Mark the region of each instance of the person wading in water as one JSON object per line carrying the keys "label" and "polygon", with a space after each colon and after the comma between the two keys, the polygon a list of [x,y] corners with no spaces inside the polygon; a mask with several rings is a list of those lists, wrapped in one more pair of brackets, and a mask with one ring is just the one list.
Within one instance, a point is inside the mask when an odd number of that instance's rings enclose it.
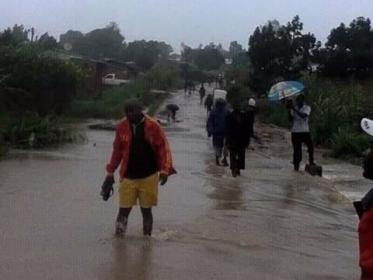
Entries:
{"label": "person wading in water", "polygon": [[124,111],[127,118],[119,122],[116,131],[111,159],[106,168],[107,172],[106,178],[102,186],[101,194],[104,200],[107,200],[111,195],[113,191],[114,178],[113,174],[120,164],[119,207],[119,211],[116,222],[116,228],[115,232],[118,237],[122,237],[125,234],[129,215],[133,206],[139,202],[143,219],[143,234],[146,236],[151,236],[153,223],[152,207],[157,205],[158,199],[158,183],[164,185],[167,181],[169,176],[177,172],[173,168],[171,153],[167,139],[162,129],[157,122],[142,112],[144,108],[142,104],[137,100],[131,100],[126,103]]}

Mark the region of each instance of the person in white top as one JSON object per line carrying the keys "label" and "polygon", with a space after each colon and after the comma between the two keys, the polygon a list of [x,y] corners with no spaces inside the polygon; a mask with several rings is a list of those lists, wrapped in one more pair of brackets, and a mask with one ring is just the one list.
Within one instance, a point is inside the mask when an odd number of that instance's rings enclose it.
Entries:
{"label": "person in white top", "polygon": [[314,150],[313,143],[309,127],[309,118],[311,111],[311,107],[305,104],[305,98],[304,94],[299,94],[296,99],[296,103],[295,106],[291,100],[287,103],[287,106],[290,120],[292,121],[292,128],[291,130],[292,134],[293,156],[293,160],[294,170],[298,172],[300,163],[302,160],[302,142],[307,146],[309,158],[309,164],[314,166]]}

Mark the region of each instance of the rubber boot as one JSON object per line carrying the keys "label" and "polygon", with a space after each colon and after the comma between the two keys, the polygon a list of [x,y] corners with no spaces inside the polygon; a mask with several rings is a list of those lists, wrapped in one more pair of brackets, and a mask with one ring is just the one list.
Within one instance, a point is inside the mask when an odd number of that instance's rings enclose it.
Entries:
{"label": "rubber boot", "polygon": [[153,221],[152,223],[152,221],[148,221],[144,220],[143,223],[143,232],[144,236],[151,236],[152,232]]}
{"label": "rubber boot", "polygon": [[299,163],[295,163],[293,162],[294,167],[294,171],[299,171],[300,164]]}
{"label": "rubber boot", "polygon": [[123,238],[126,232],[128,219],[125,217],[123,217],[118,220],[117,220],[116,224],[115,233],[116,237]]}
{"label": "rubber boot", "polygon": [[238,176],[238,174],[237,169],[233,169],[231,170],[232,174],[232,175],[234,178]]}
{"label": "rubber boot", "polygon": [[225,167],[229,166],[228,162],[225,156],[222,161],[222,165]]}

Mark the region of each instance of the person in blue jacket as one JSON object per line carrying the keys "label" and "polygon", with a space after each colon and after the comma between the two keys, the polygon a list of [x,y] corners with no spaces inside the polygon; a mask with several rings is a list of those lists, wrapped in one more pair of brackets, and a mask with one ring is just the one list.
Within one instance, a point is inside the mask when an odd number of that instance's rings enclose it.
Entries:
{"label": "person in blue jacket", "polygon": [[215,102],[214,108],[209,115],[207,122],[207,132],[209,137],[213,136],[212,137],[213,146],[215,150],[216,165],[229,166],[226,157],[225,153],[222,162],[220,162],[223,153],[223,149],[225,142],[225,128],[226,128],[225,124],[227,113],[226,105],[226,101],[222,98],[218,98]]}

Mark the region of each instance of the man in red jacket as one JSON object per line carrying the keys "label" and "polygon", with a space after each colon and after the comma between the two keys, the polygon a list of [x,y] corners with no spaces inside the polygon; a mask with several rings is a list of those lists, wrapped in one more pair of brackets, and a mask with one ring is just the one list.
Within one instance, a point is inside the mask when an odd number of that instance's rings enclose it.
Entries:
{"label": "man in red jacket", "polygon": [[158,182],[163,185],[167,182],[168,176],[176,173],[172,165],[172,160],[171,153],[168,142],[162,129],[157,122],[143,113],[143,106],[138,100],[131,100],[125,104],[125,112],[126,118],[120,122],[117,126],[111,159],[106,168],[107,174],[105,181],[103,185],[101,194],[105,201],[110,197],[114,180],[113,174],[120,164],[119,209],[116,224],[116,235],[121,238],[125,233],[129,215],[133,206],[139,202],[143,218],[143,232],[145,236],[151,236],[153,222],[152,207],[157,205],[158,195]]}
{"label": "man in red jacket", "polygon": [[[362,271],[361,280],[373,280],[373,207],[373,188],[363,197],[362,201],[354,202],[354,204],[360,218],[360,220],[358,229],[359,235],[360,261],[359,262]],[[368,179],[373,180],[373,151],[371,151],[365,159],[364,164],[364,169],[363,176]]]}

